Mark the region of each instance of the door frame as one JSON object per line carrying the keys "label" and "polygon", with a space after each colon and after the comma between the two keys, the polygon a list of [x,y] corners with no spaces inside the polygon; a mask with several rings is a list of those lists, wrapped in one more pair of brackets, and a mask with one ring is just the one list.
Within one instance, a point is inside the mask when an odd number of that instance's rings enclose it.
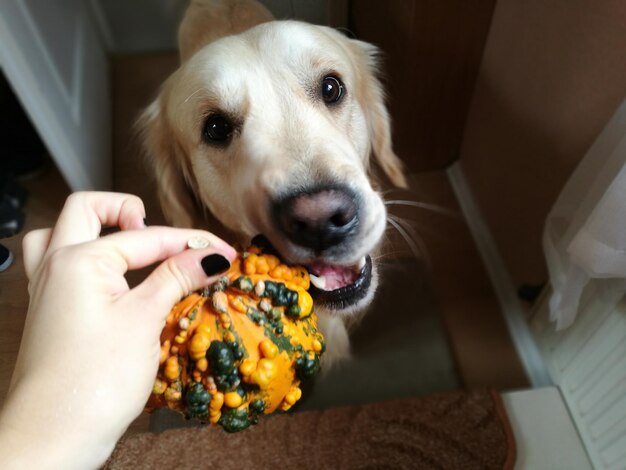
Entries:
{"label": "door frame", "polygon": [[[106,190],[112,187],[112,165],[110,139],[108,143],[102,142],[101,156],[108,157],[108,162],[101,162],[97,171],[90,171],[88,159],[97,158],[92,155],[85,156],[73,145],[72,138],[59,120],[50,102],[46,97],[46,91],[42,88],[34,69],[23,52],[24,45],[18,43],[12,33],[6,18],[0,14],[0,67],[18,99],[71,190]],[[29,31],[34,28],[27,6],[19,0],[13,0],[14,6],[20,12]],[[32,42],[28,47],[36,48],[50,61],[42,37],[35,34],[29,38]],[[86,14],[93,24],[81,24],[81,28],[93,27],[96,34],[100,34],[94,23],[90,3],[85,3]],[[105,114],[104,121],[109,128],[102,131],[110,135],[110,109],[97,111]],[[55,72],[54,68],[50,67],[50,73],[55,81],[63,83]],[[72,107],[71,111],[74,115],[77,110]],[[108,83],[108,73],[104,80]]]}

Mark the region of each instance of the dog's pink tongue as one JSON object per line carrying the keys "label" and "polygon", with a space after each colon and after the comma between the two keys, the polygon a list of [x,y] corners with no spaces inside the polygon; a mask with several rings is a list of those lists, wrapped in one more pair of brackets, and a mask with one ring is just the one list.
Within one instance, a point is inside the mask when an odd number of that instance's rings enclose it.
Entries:
{"label": "dog's pink tongue", "polygon": [[324,276],[325,280],[325,290],[335,290],[352,284],[356,281],[358,274],[348,267],[327,264],[322,262],[315,262],[308,267],[311,273],[319,277]]}

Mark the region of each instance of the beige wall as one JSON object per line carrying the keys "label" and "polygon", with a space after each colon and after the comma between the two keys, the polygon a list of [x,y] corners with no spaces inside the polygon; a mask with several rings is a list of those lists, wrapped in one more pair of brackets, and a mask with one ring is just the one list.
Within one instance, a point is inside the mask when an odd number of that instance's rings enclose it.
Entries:
{"label": "beige wall", "polygon": [[565,181],[626,94],[626,2],[622,0],[498,0],[466,126],[461,152],[462,167],[516,284],[542,282],[546,277],[541,248],[541,236],[544,220]]}

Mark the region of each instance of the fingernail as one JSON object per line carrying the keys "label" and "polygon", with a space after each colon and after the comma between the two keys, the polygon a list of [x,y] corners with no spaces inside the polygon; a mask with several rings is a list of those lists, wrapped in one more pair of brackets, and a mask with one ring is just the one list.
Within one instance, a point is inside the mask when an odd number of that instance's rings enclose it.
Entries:
{"label": "fingernail", "polygon": [[219,254],[212,254],[205,257],[201,260],[201,265],[204,271],[207,276],[213,276],[220,273],[227,271],[230,267],[230,263],[227,258]]}
{"label": "fingernail", "polygon": [[194,237],[190,239],[189,239],[187,243],[188,248],[193,249],[202,249],[207,248],[210,246],[210,242],[208,239],[201,237]]}

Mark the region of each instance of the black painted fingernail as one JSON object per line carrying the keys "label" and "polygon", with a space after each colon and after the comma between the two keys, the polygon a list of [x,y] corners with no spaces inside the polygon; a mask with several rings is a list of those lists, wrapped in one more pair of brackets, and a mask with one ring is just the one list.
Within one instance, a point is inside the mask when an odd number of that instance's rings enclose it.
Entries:
{"label": "black painted fingernail", "polygon": [[221,255],[217,254],[212,254],[205,257],[201,260],[201,265],[204,271],[207,276],[213,276],[220,273],[227,271],[230,267],[230,263],[227,258]]}

